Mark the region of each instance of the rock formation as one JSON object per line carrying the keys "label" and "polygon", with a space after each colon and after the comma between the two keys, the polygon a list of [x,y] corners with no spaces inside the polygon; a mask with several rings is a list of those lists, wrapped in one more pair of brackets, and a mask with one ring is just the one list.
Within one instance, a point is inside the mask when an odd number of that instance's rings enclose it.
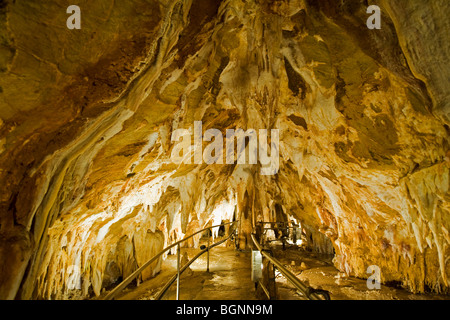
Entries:
{"label": "rock formation", "polygon": [[[209,223],[239,219],[239,247],[249,248],[252,224],[257,214],[265,221],[296,219],[300,221],[317,251],[335,253],[334,266],[348,275],[366,278],[368,265],[379,265],[382,283],[397,281],[413,292],[448,292],[450,271],[449,138],[450,113],[449,86],[449,26],[450,6],[449,1],[365,0],[182,0],[78,1],[81,9],[81,29],[67,29],[67,1],[0,1],[0,299],[55,299],[92,297],[132,272],[160,249]],[[172,133],[177,129],[194,130],[194,121],[202,121],[204,131],[215,127],[225,136],[226,129],[277,129],[279,133],[279,169],[275,175],[261,175],[261,164],[176,164],[170,159],[173,148]],[[366,23],[370,3],[381,7],[382,29],[368,30]],[[142,274],[142,281],[155,275],[160,269],[160,260]]]}

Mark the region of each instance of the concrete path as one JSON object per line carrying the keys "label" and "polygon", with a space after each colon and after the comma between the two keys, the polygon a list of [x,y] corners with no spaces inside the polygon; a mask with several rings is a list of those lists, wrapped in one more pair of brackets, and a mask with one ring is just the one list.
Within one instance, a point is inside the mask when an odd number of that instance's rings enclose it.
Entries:
{"label": "concrete path", "polygon": [[[180,282],[180,300],[256,300],[254,283],[251,280],[251,251],[244,252],[221,246],[213,248],[210,252],[210,272],[206,272],[207,260],[207,254],[205,253],[190,266],[190,270],[187,270],[182,274]],[[154,278],[143,283],[138,287],[130,288],[124,290],[124,294],[117,299],[130,300],[152,300],[164,285],[176,272],[176,255],[171,255],[164,261],[162,269],[163,271]],[[176,296],[176,281],[163,297],[163,300],[174,300]],[[190,259],[201,250],[195,249],[182,249],[183,255],[185,251]]]}

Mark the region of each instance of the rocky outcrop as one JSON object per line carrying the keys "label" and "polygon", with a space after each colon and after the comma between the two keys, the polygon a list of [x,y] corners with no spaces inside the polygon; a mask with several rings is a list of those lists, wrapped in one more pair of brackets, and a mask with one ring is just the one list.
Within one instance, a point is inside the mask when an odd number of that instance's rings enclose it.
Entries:
{"label": "rocky outcrop", "polygon": [[[382,9],[382,29],[367,29],[367,3],[358,0],[334,1],[281,0],[273,1],[205,0],[92,2],[81,5],[82,30],[66,29],[66,3],[55,0],[44,3],[18,0],[0,5],[0,160],[0,238],[0,298],[39,299],[83,298],[95,295],[125,277],[164,246],[209,223],[240,219],[238,244],[243,249],[250,245],[249,233],[257,216],[266,221],[297,219],[308,231],[311,247],[323,252],[335,252],[334,266],[351,276],[366,277],[367,266],[379,265],[383,282],[398,281],[414,292],[448,292],[450,271],[449,154],[448,46],[447,39],[450,6],[445,2],[372,1]],[[174,163],[172,133],[179,129],[194,131],[194,121],[202,121],[203,134],[209,129],[219,129],[225,141],[226,129],[278,129],[279,150],[279,168],[275,174],[261,175],[262,164],[225,163]],[[155,275],[160,269],[160,260],[142,275],[143,280]],[[204,151],[211,142],[203,141],[201,146]]]}

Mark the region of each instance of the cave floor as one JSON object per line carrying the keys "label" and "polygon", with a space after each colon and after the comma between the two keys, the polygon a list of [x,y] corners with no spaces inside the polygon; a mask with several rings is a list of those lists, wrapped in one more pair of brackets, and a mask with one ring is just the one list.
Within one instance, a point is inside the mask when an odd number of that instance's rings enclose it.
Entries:
{"label": "cave floor", "polygon": [[[206,264],[207,254],[203,255],[198,259],[182,274],[180,282],[180,300],[257,300],[254,284],[251,280],[251,251],[238,251],[233,248],[222,245],[212,249],[210,253],[210,273],[206,272]],[[332,300],[427,300],[431,299],[444,300],[450,300],[450,296],[446,295],[426,294],[413,294],[401,288],[382,285],[380,290],[368,290],[365,279],[344,276],[331,264],[332,256],[308,252],[295,247],[288,247],[283,251],[281,246],[274,245],[273,249],[274,255],[301,280],[314,288],[319,288],[329,291]],[[122,300],[153,300],[162,287],[176,272],[176,255],[168,255],[162,265],[161,272],[155,277],[142,283],[138,286],[128,286],[117,299]],[[302,300],[306,299],[278,272],[276,276],[277,281],[278,299],[283,300]],[[174,300],[176,295],[176,281],[164,295],[163,300]],[[191,259],[200,249],[182,249]]]}
{"label": "cave floor", "polygon": [[[334,256],[309,252],[294,246],[286,248],[285,252],[279,244],[273,252],[275,256],[292,272],[303,282],[316,289],[323,289],[329,292],[331,300],[450,300],[450,295],[427,294],[414,294],[400,287],[381,285],[380,289],[369,290],[367,287],[367,280],[354,277],[347,277],[332,265],[332,257]],[[298,295],[292,285],[280,274],[277,278],[278,287],[290,292],[291,295]]]}

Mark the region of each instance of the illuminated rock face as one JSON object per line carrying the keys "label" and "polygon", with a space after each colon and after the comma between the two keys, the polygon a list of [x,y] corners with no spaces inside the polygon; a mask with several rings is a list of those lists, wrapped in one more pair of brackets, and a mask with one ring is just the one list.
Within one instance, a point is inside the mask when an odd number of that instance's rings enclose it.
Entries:
{"label": "illuminated rock face", "polygon": [[[334,266],[352,276],[365,277],[369,265],[379,265],[383,282],[398,281],[414,292],[448,292],[450,270],[449,155],[449,42],[449,1],[374,1],[382,10],[382,29],[368,31],[366,6],[358,1],[269,1],[152,1],[91,1],[81,6],[82,30],[67,30],[65,1],[17,1],[0,7],[0,166],[0,262],[0,298],[79,298],[96,295],[131,272],[166,245],[210,223],[240,218],[239,247],[249,247],[253,219],[278,220],[293,217],[302,223],[314,250],[335,253]],[[225,129],[279,129],[279,173],[261,176],[259,164],[173,164],[170,156],[174,145],[170,135],[178,128],[193,130],[194,121],[202,121],[203,129],[218,128],[225,136]],[[160,270],[160,260],[142,275],[145,280]]]}

